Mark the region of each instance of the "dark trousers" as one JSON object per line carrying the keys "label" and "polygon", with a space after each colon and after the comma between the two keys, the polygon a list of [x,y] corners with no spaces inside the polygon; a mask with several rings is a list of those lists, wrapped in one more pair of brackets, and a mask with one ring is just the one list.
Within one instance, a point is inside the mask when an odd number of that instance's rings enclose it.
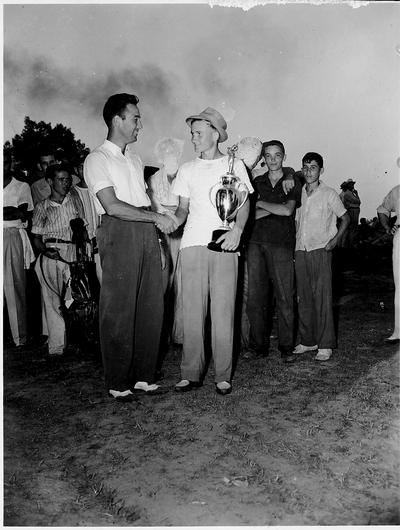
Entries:
{"label": "dark trousers", "polygon": [[106,388],[123,391],[129,389],[138,381],[154,382],[163,316],[163,289],[160,251],[155,227],[152,223],[132,222],[124,221],[105,215],[97,234],[97,238],[103,273],[101,286],[99,312],[100,340],[105,376]]}
{"label": "dark trousers", "polygon": [[305,251],[295,251],[295,265],[297,288],[299,320],[298,335],[299,343],[307,346],[318,345],[319,349],[336,348],[336,339],[334,327],[332,296],[332,272],[331,267],[332,253],[322,249],[318,249],[309,252]]}
{"label": "dark trousers", "polygon": [[251,336],[255,346],[259,350],[268,349],[272,318],[271,287],[273,286],[277,309],[279,349],[283,354],[293,351],[294,341],[294,267],[293,250],[289,248],[278,247],[265,244],[249,243],[247,258],[248,272],[248,289],[247,312],[250,324]]}

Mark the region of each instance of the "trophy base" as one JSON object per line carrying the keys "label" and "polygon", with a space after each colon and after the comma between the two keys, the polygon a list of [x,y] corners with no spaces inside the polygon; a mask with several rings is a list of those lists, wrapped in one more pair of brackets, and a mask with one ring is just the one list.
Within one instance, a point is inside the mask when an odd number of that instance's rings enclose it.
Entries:
{"label": "trophy base", "polygon": [[221,236],[230,230],[229,228],[225,229],[218,229],[213,231],[212,236],[212,240],[207,246],[208,249],[217,252],[236,252],[236,250],[234,251],[225,250],[221,248],[221,244],[219,243],[217,244],[216,242],[219,238]]}

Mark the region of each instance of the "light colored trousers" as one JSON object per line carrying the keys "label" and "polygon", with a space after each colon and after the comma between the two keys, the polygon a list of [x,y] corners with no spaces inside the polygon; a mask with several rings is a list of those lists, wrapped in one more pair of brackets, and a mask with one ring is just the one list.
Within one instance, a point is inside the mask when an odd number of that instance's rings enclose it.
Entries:
{"label": "light colored trousers", "polygon": [[205,332],[205,322],[208,310],[208,303],[210,299],[211,336],[215,375],[215,382],[230,381],[232,373],[232,366],[235,302],[237,286],[238,264],[238,257],[236,253],[221,253],[208,250],[206,246],[194,246],[181,249],[182,296],[183,316],[183,352],[181,364],[181,378],[193,381],[199,381],[203,376],[205,364],[205,350],[204,346]]}
{"label": "light colored trousers", "polygon": [[[35,271],[38,277],[41,288],[42,297],[43,321],[43,334],[48,335],[48,349],[50,355],[59,355],[63,353],[66,346],[66,331],[65,322],[61,310],[63,288],[70,276],[70,270],[68,265],[58,260],[54,260],[43,256],[42,261],[43,273],[40,264],[41,257],[40,255],[35,264]],[[74,261],[76,257],[75,244],[55,243],[61,257],[67,261]]]}
{"label": "light colored trousers", "polygon": [[22,240],[18,228],[3,228],[3,290],[6,301],[10,327],[13,340],[16,346],[24,345],[26,343],[27,331],[26,282],[26,273],[24,265],[24,253]]}
{"label": "light colored trousers", "polygon": [[396,338],[400,338],[400,290],[399,277],[400,273],[399,269],[400,265],[400,228],[398,228],[394,236],[393,243],[393,252],[392,256],[393,262],[393,272],[395,288],[394,307],[394,330],[392,336]]}

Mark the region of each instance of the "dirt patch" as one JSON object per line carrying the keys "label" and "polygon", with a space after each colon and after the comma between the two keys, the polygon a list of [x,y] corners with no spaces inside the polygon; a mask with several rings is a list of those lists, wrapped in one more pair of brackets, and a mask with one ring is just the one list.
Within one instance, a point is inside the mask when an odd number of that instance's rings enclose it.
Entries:
{"label": "dirt patch", "polygon": [[[225,397],[216,395],[211,370],[202,388],[184,395],[171,392],[165,395],[141,398],[130,404],[117,404],[104,393],[100,358],[95,352],[75,353],[54,361],[46,359],[43,349],[21,351],[6,349],[4,355],[4,494],[4,525],[55,526],[287,525],[338,525],[399,524],[399,353],[395,346],[382,345],[391,323],[393,290],[387,277],[371,277],[353,274],[348,276],[337,309],[340,313],[339,347],[329,362],[317,364],[312,354],[305,354],[293,365],[282,364],[276,349],[265,359],[239,357],[234,380],[234,393]],[[170,350],[164,364],[164,385],[172,387],[179,377],[180,351]],[[380,301],[388,308],[382,312]]]}

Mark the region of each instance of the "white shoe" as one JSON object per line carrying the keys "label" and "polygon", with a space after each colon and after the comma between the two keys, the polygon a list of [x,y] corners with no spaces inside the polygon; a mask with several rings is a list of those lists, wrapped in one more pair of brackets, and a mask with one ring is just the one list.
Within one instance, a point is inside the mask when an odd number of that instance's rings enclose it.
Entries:
{"label": "white shoe", "polygon": [[109,394],[115,398],[121,397],[125,397],[132,394],[131,390],[119,391],[111,389],[109,390]]}
{"label": "white shoe", "polygon": [[318,345],[311,346],[307,346],[300,344],[298,344],[293,351],[294,354],[301,354],[310,351],[314,351],[318,349]]}
{"label": "white shoe", "polygon": [[140,390],[146,392],[153,392],[159,388],[159,385],[154,384],[150,384],[150,385],[146,382],[142,382],[140,381],[136,383],[134,387],[134,390]]}
{"label": "white shoe", "polygon": [[332,349],[318,349],[318,352],[315,358],[315,360],[321,361],[325,361],[329,360],[332,354]]}

